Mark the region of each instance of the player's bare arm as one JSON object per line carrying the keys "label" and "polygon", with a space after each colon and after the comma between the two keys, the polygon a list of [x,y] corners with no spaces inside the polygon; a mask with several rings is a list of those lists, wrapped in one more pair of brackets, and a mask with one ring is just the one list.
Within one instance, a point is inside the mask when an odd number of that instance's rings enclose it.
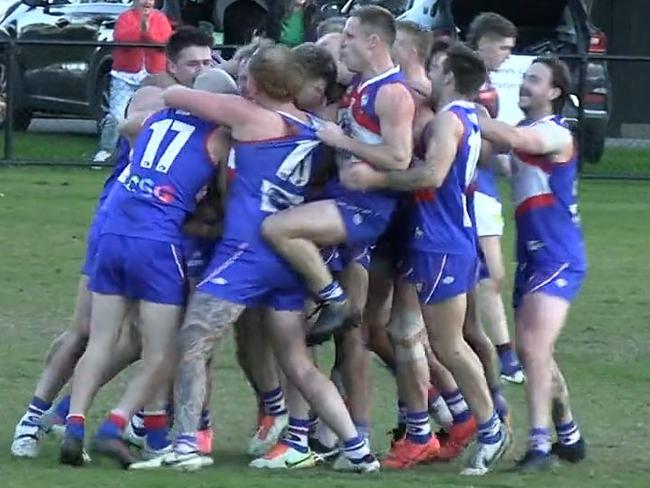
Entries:
{"label": "player's bare arm", "polygon": [[463,133],[463,125],[456,115],[450,112],[443,112],[437,116],[432,123],[432,131],[424,164],[407,170],[382,172],[377,171],[364,164],[355,164],[348,172],[344,181],[347,186],[360,189],[377,188],[389,188],[397,190],[408,191],[424,188],[437,188],[441,186],[446,178],[457,152],[458,142],[461,138]]}
{"label": "player's bare arm", "polygon": [[407,88],[401,84],[392,84],[384,86],[379,90],[375,104],[376,113],[380,121],[381,135],[384,143],[374,145],[365,143],[345,135],[340,127],[331,123],[325,125],[318,133],[319,138],[329,145],[351,153],[358,158],[381,170],[398,170],[405,169],[409,166],[412,155],[412,127],[415,110],[413,99]]}

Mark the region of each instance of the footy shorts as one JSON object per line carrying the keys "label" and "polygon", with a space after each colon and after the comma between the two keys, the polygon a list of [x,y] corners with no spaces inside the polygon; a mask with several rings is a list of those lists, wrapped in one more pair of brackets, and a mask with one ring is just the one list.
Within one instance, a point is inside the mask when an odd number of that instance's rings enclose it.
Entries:
{"label": "footy shorts", "polygon": [[106,213],[101,211],[97,211],[94,216],[88,229],[86,250],[84,262],[82,266],[81,273],[90,277],[93,271],[98,244],[104,222],[106,218]]}
{"label": "footy shorts", "polygon": [[192,236],[184,236],[182,244],[184,258],[186,263],[188,277],[194,279],[199,279],[203,276],[212,257],[216,243],[214,240]]}
{"label": "footy shorts", "polygon": [[350,263],[354,262],[361,265],[364,269],[368,270],[371,258],[371,248],[367,247],[356,248],[354,249],[344,245],[340,246],[329,246],[321,249],[321,254],[325,263],[332,273],[338,273],[343,271]]}
{"label": "footy shorts", "polygon": [[411,250],[408,260],[408,270],[405,278],[416,287],[420,303],[425,305],[438,303],[465,293],[474,288],[476,281],[476,255],[467,256],[460,254],[444,254]]}
{"label": "footy shorts", "polygon": [[376,212],[368,207],[357,203],[353,199],[343,196],[335,199],[337,205],[341,216],[345,224],[347,237],[346,244],[353,249],[373,246],[377,240],[385,231],[389,224],[391,215],[386,215]]}
{"label": "footy shorts", "polygon": [[543,266],[524,263],[519,263],[515,275],[513,293],[513,308],[519,308],[523,302],[524,295],[538,292],[553,296],[561,297],[570,302],[578,295],[586,275],[586,271],[573,269],[568,263]]}
{"label": "footy shorts", "polygon": [[131,299],[171,305],[185,305],[187,290],[185,266],[182,250],[172,243],[141,238],[121,236],[112,234],[104,234],[99,239],[94,270],[90,280],[90,288],[93,292],[110,295],[119,295]]}
{"label": "footy shorts", "polygon": [[479,237],[494,236],[503,236],[504,222],[502,211],[502,204],[495,198],[477,191],[474,194],[474,208],[475,212],[477,233]]}
{"label": "footy shorts", "polygon": [[276,255],[269,249],[257,249],[249,243],[222,242],[218,245],[201,282],[197,285],[197,289],[220,299],[250,307],[268,307],[280,311],[303,311],[307,292],[304,281],[292,269],[289,264]]}

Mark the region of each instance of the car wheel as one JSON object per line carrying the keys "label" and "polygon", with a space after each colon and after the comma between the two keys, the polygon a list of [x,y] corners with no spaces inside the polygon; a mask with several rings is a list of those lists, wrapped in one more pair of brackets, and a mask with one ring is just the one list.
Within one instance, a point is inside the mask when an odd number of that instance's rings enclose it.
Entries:
{"label": "car wheel", "polygon": [[[8,116],[6,108],[7,110],[7,71],[4,63],[0,63],[0,127],[4,127],[5,122]],[[12,123],[13,130],[22,132],[27,130],[32,120],[32,112],[28,109],[20,107],[14,107],[13,114]]]}
{"label": "car wheel", "polygon": [[256,30],[262,26],[266,17],[266,11],[256,3],[250,0],[241,0],[227,7],[224,13],[224,23],[223,28],[225,44],[243,45],[249,42]]}
{"label": "car wheel", "polygon": [[110,71],[105,71],[100,76],[97,82],[95,93],[97,98],[94,102],[94,118],[96,122],[98,132],[100,132],[102,123],[106,115],[108,114],[110,106]]}

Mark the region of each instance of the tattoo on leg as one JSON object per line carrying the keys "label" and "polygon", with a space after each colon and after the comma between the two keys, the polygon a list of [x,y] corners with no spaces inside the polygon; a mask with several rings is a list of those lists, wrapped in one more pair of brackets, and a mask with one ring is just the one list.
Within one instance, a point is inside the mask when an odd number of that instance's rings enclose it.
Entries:
{"label": "tattoo on leg", "polygon": [[206,392],[206,361],[210,358],[215,342],[221,338],[229,326],[236,321],[245,308],[244,306],[217,299],[205,293],[196,292],[191,299],[184,322],[178,336],[179,358],[174,389],[175,407],[175,416],[174,429],[175,433],[196,432]]}

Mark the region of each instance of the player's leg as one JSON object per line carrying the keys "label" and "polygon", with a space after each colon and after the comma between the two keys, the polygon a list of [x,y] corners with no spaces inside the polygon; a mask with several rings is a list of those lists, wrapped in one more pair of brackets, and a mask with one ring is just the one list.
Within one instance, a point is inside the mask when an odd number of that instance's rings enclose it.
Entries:
{"label": "player's leg", "polygon": [[415,290],[401,280],[397,284],[394,296],[391,318],[388,331],[394,348],[397,368],[396,378],[400,400],[406,404],[406,437],[394,443],[382,463],[385,467],[392,469],[407,469],[419,463],[431,461],[437,454],[440,446],[436,437],[432,435],[428,410],[427,397],[430,381],[425,348],[421,337],[426,334]]}
{"label": "player's leg", "polygon": [[387,326],[390,320],[393,289],[393,272],[389,262],[373,254],[369,270],[368,297],[366,307],[364,311],[362,329],[367,340],[367,344],[370,351],[375,353],[394,375],[396,366],[393,348],[387,330]]}
{"label": "player's leg", "polygon": [[557,436],[557,440],[552,447],[552,453],[556,455],[563,460],[574,463],[581,461],[586,457],[586,444],[581,435],[580,431],[572,413],[566,381],[556,361],[554,359],[553,366],[552,413],[552,417]]}
{"label": "player's leg", "polygon": [[501,375],[506,381],[517,383],[523,383],[523,373],[520,365],[511,343],[504,304],[501,292],[502,292],[505,279],[505,272],[500,235],[479,237],[479,242],[484,258],[488,273],[479,283],[478,290],[478,298],[481,323],[485,324],[488,334],[496,347],[499,356]]}
{"label": "player's leg", "polygon": [[73,328],[67,330],[55,338],[50,347],[45,360],[45,367],[38,382],[31,401],[15,429],[11,450],[13,456],[32,458],[38,456],[38,443],[43,434],[45,429],[41,427],[43,416],[51,407],[56,396],[71,377],[75,366],[86,346],[89,332],[92,294],[88,289],[88,276],[82,274],[78,284],[73,320]]}
{"label": "player's leg", "polygon": [[335,464],[335,469],[358,471],[373,471],[379,468],[379,464],[371,454],[366,440],[359,435],[340,395],[333,383],[316,368],[309,354],[303,337],[304,317],[302,313],[285,311],[274,311],[269,316],[268,324],[271,331],[272,343],[282,370],[310,404],[319,418],[331,427],[342,441],[344,453]]}

